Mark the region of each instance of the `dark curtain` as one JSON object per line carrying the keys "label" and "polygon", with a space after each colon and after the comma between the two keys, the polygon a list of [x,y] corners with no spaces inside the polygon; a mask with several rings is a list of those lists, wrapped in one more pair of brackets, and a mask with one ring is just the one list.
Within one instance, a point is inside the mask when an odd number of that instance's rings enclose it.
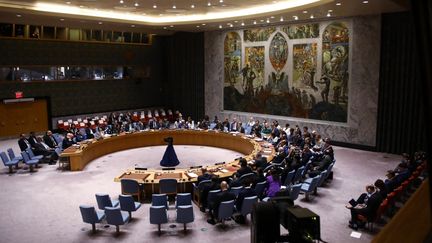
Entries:
{"label": "dark curtain", "polygon": [[196,121],[204,116],[204,33],[190,33],[180,32],[164,38],[164,43],[165,75],[164,93],[166,102],[165,107],[169,107],[180,111],[183,115],[185,120],[189,115]]}
{"label": "dark curtain", "polygon": [[401,153],[405,152],[412,153],[419,150],[426,150],[425,117],[425,108],[423,100],[424,96],[422,83],[422,79],[420,73],[422,62],[419,60],[417,51],[421,51],[420,47],[416,45],[416,42],[413,19],[409,12],[382,14],[381,56],[380,73],[379,97],[377,134],[377,151],[393,153]]}
{"label": "dark curtain", "polygon": [[[418,61],[420,65],[420,69],[421,85],[423,97],[423,102],[425,105],[425,123],[429,125],[426,127],[425,132],[428,138],[432,138],[432,120],[431,116],[432,110],[432,100],[431,96],[432,92],[432,24],[432,1],[427,1],[411,0],[412,8],[412,14],[414,21],[414,26],[418,55]],[[432,174],[431,160],[432,144],[429,140],[428,147],[428,153],[429,157],[428,164],[429,174]],[[432,201],[432,180],[429,178],[430,194],[430,201]],[[431,233],[428,240],[432,239]]]}

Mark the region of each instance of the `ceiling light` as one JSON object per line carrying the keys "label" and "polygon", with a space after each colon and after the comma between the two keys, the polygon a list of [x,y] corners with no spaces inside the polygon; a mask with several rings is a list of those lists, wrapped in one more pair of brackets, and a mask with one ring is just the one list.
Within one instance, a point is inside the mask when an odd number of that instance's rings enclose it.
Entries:
{"label": "ceiling light", "polygon": [[270,20],[268,19],[265,21],[268,23],[270,23]]}
{"label": "ceiling light", "polygon": [[207,24],[203,23],[201,24],[204,26]]}
{"label": "ceiling light", "polygon": [[131,25],[132,28],[136,27],[134,26],[136,25]]}
{"label": "ceiling light", "polygon": [[192,3],[191,8],[195,8],[195,5],[193,4]]}
{"label": "ceiling light", "polygon": [[163,27],[163,29],[167,29],[167,27]]}
{"label": "ceiling light", "polygon": [[244,26],[245,25],[243,21],[241,24],[241,26]]}
{"label": "ceiling light", "polygon": [[201,26],[198,25],[195,27],[199,28]]}
{"label": "ceiling light", "polygon": [[219,28],[222,29],[222,25],[219,25]]}
{"label": "ceiling light", "polygon": [[62,18],[58,20],[63,21],[66,20]]}
{"label": "ceiling light", "polygon": [[313,19],[314,17],[314,15],[310,15],[310,18]]}
{"label": "ceiling light", "polygon": [[85,6],[81,5],[78,7],[82,8]]}
{"label": "ceiling light", "polygon": [[225,2],[223,0],[219,0],[220,4],[221,3]]}
{"label": "ceiling light", "polygon": [[331,9],[329,9],[328,12],[330,12],[330,13],[334,11]]}
{"label": "ceiling light", "polygon": [[210,6],[211,6],[211,3],[209,1],[207,5]]}
{"label": "ceiling light", "polygon": [[223,4],[220,6],[225,7],[226,7],[226,4]]}
{"label": "ceiling light", "polygon": [[136,7],[140,6],[139,5],[137,2],[133,5]]}
{"label": "ceiling light", "polygon": [[306,10],[303,11],[304,15],[305,14],[309,12]]}
{"label": "ceiling light", "polygon": [[253,23],[255,26],[257,24],[256,20],[254,20]]}
{"label": "ceiling light", "polygon": [[99,25],[103,24],[103,22],[98,22]]}
{"label": "ceiling light", "polygon": [[156,3],[155,5],[154,3],[153,8],[156,9],[157,7]]}
{"label": "ceiling light", "polygon": [[294,20],[298,20],[298,16],[293,16]]}
{"label": "ceiling light", "polygon": [[15,16],[19,18],[23,16],[19,14],[17,14],[17,15]]}
{"label": "ceiling light", "polygon": [[280,21],[283,22],[284,20],[284,18],[282,17],[280,17]]}
{"label": "ceiling light", "polygon": [[176,9],[176,5],[173,5],[172,8],[175,9]]}
{"label": "ceiling light", "polygon": [[233,27],[235,25],[231,24],[230,27]]}
{"label": "ceiling light", "polygon": [[238,21],[236,20],[233,22],[238,23]]}
{"label": "ceiling light", "polygon": [[232,25],[230,24],[232,23],[227,23],[228,26]]}
{"label": "ceiling light", "polygon": [[343,5],[339,2],[335,4],[338,6]]}
{"label": "ceiling light", "polygon": [[122,4],[125,2],[122,0],[120,0],[119,3]]}
{"label": "ceiling light", "polygon": [[173,26],[175,25],[170,25],[171,28],[175,27]]}
{"label": "ceiling light", "polygon": [[269,18],[273,19],[276,17],[272,16]]}
{"label": "ceiling light", "polygon": [[364,0],[363,3],[366,4],[369,2],[366,0]]}
{"label": "ceiling light", "polygon": [[71,4],[71,2],[69,1],[67,1],[66,4]]}

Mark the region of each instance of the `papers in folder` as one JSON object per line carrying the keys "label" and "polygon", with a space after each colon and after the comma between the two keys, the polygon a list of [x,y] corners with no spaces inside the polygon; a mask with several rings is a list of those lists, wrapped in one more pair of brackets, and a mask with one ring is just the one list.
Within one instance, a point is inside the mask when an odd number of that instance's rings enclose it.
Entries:
{"label": "papers in folder", "polygon": [[192,172],[189,172],[187,173],[188,177],[192,178],[196,178],[199,176],[197,174]]}
{"label": "papers in folder", "polygon": [[227,173],[229,171],[226,169],[221,169],[219,170],[223,173]]}

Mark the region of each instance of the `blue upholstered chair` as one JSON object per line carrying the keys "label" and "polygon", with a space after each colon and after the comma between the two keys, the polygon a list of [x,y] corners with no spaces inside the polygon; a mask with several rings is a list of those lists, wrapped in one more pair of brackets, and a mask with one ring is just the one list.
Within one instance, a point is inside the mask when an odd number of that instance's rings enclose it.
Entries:
{"label": "blue upholstered chair", "polygon": [[15,156],[15,154],[12,148],[8,148],[7,150],[10,160],[13,161],[14,159],[23,160],[22,156],[18,155],[19,156]]}
{"label": "blue upholstered chair", "polygon": [[9,173],[13,173],[13,166],[16,166],[19,162],[19,160],[17,159],[13,160],[9,160],[9,159],[6,154],[5,152],[1,152],[0,155],[1,158],[3,162],[4,166],[9,167]]}
{"label": "blue upholstered chair", "polygon": [[254,181],[257,175],[256,174],[252,172],[252,173],[243,174],[238,180],[240,184],[241,183],[242,184],[244,180]]}
{"label": "blue upholstered chair", "polygon": [[41,161],[39,160],[43,159],[44,156],[42,155],[36,155],[38,156],[34,155],[34,154],[31,148],[27,148],[25,151],[27,152],[31,160],[32,158],[32,160],[35,159]]}
{"label": "blue upholstered chair", "polygon": [[265,189],[267,185],[267,183],[268,182],[265,181],[257,183],[255,187],[255,191],[259,199],[262,199],[264,192]]}
{"label": "blue upholstered chair", "polygon": [[192,205],[191,198],[191,193],[178,193],[176,197],[176,208],[178,208],[180,206],[185,206]]}
{"label": "blue upholstered chair", "polygon": [[137,181],[130,179],[121,179],[121,194],[126,195],[128,195],[137,196],[138,202],[141,202],[141,195],[143,191],[142,188]]}
{"label": "blue upholstered chair", "polygon": [[129,216],[126,212],[122,212],[119,207],[105,207],[105,211],[106,219],[107,223],[111,225],[115,225],[116,227],[116,231],[118,234],[119,230],[119,226],[122,225],[126,224],[129,220]]}
{"label": "blue upholstered chair", "polygon": [[234,200],[229,200],[231,201],[225,201],[220,203],[218,211],[217,219],[222,222],[223,225],[225,220],[225,219],[229,218],[233,215],[234,209]]}
{"label": "blue upholstered chair", "polygon": [[235,194],[236,198],[240,192],[243,188],[243,186],[239,186],[237,187],[232,187],[228,190],[232,193]]}
{"label": "blue upholstered chair", "polygon": [[268,171],[275,166],[273,165],[275,164],[272,164],[268,165],[268,166],[264,168],[263,172],[267,172]]}
{"label": "blue upholstered chair", "polygon": [[92,224],[92,231],[94,232],[96,231],[96,227],[95,225],[96,223],[100,223],[105,217],[105,213],[96,211],[94,207],[93,206],[81,205],[79,206],[83,222],[87,223]]}
{"label": "blue upholstered chair", "polygon": [[132,218],[132,214],[131,213],[132,211],[136,211],[141,207],[141,203],[137,202],[135,202],[132,196],[133,195],[119,195],[119,198],[120,208],[122,211],[126,211],[129,213],[129,217]]}
{"label": "blue upholstered chair", "polygon": [[300,166],[302,167],[298,168],[292,181],[292,183],[296,183],[302,179],[303,173],[305,169],[305,167],[304,166]]}
{"label": "blue upholstered chair", "polygon": [[160,179],[159,182],[159,193],[162,194],[166,194],[168,195],[175,194],[173,195],[177,194],[177,180],[175,179]]}
{"label": "blue upholstered chair", "polygon": [[297,184],[292,186],[289,194],[289,198],[294,201],[298,198],[300,192],[301,186],[303,184]]}
{"label": "blue upholstered chair", "polygon": [[152,194],[152,206],[164,206],[167,210],[169,209],[168,204],[168,198],[166,194]]}
{"label": "blue upholstered chair", "polygon": [[184,231],[186,231],[186,224],[188,223],[192,223],[194,220],[193,206],[191,205],[179,205],[177,208],[177,213],[176,222],[184,224]]}
{"label": "blue upholstered chair", "polygon": [[246,219],[248,214],[252,213],[252,208],[254,203],[258,202],[258,197],[256,196],[253,196],[249,197],[245,197],[242,203],[242,206],[240,212],[245,218]]}
{"label": "blue upholstered chair", "polygon": [[167,223],[168,221],[168,219],[166,207],[162,206],[151,206],[150,209],[150,224],[156,224],[158,225],[158,229],[159,235],[161,232],[161,224]]}
{"label": "blue upholstered chair", "polygon": [[300,190],[305,193],[305,199],[308,200],[309,200],[309,195],[314,192],[316,188],[321,177],[321,175],[320,175],[313,178],[312,179],[310,183],[303,183],[301,184],[301,188]]}
{"label": "blue upholstered chair", "polygon": [[209,185],[211,184],[211,180],[204,180],[199,183],[200,184],[193,183],[193,199],[196,203],[197,205],[201,205],[201,197],[200,199],[201,192],[205,186]]}
{"label": "blue upholstered chair", "polygon": [[284,182],[283,185],[287,187],[289,187],[289,186],[291,183],[293,179],[296,172],[294,171],[296,170],[291,170],[293,171],[288,172],[287,177],[286,177]]}
{"label": "blue upholstered chair", "polygon": [[104,210],[106,206],[107,207],[117,207],[119,203],[119,201],[117,200],[111,200],[110,196],[107,194],[95,194],[96,198],[98,206],[98,207],[100,210]]}
{"label": "blue upholstered chair", "polygon": [[22,153],[21,151],[21,156],[23,157],[24,161],[24,163],[28,165],[30,169],[30,172],[34,172],[34,167],[32,166],[36,166],[38,164],[39,160],[34,159],[30,159],[29,154],[28,156],[27,152],[23,151]]}
{"label": "blue upholstered chair", "polygon": [[213,203],[216,197],[217,193],[221,192],[221,190],[219,189],[215,190],[212,190],[208,192],[207,201],[207,208],[210,208],[212,203]]}

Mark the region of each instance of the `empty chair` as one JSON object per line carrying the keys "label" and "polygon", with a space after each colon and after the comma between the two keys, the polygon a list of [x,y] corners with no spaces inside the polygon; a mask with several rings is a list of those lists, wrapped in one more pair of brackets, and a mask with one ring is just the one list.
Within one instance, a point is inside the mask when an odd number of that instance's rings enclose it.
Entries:
{"label": "empty chair", "polygon": [[158,229],[159,235],[161,232],[161,224],[167,223],[168,221],[168,219],[166,207],[162,206],[151,206],[150,209],[150,224],[156,224],[158,225]]}
{"label": "empty chair", "polygon": [[185,206],[192,205],[191,198],[191,193],[178,193],[176,197],[176,208],[178,208],[180,206]]}
{"label": "empty chair", "polygon": [[186,231],[186,224],[189,223],[193,222],[194,220],[193,206],[191,205],[179,205],[177,208],[177,213],[176,222],[184,224],[184,231]]}
{"label": "empty chair", "polygon": [[256,177],[256,174],[252,172],[253,173],[248,173],[241,176],[240,177],[238,181],[241,185],[242,184],[244,180],[254,181]]}
{"label": "empty chair", "polygon": [[16,166],[19,162],[19,160],[17,159],[13,160],[9,160],[9,159],[6,154],[5,152],[1,152],[0,155],[4,165],[8,167],[9,167],[9,173],[13,173],[13,166]]}
{"label": "empty chair", "polygon": [[229,200],[231,201],[225,201],[220,203],[217,216],[218,221],[221,221],[223,225],[225,219],[229,218],[233,215],[234,209],[234,200]]}
{"label": "empty chair", "polygon": [[129,213],[129,217],[132,218],[132,214],[131,213],[132,211],[136,211],[141,207],[141,203],[137,202],[135,202],[132,196],[133,195],[119,195],[119,198],[120,208],[122,211],[126,211]]}
{"label": "empty chair", "polygon": [[12,161],[16,159],[21,160],[19,161],[23,160],[22,156],[18,155],[19,156],[15,156],[15,154],[12,148],[8,148],[7,150],[10,160]]}
{"label": "empty chair", "polygon": [[[317,186],[315,187],[314,194],[317,194],[317,188],[322,185],[326,178],[327,172],[327,170],[325,170],[321,172],[320,177],[320,178],[317,183]],[[310,184],[312,182],[313,178],[309,178],[305,180],[304,183],[308,183]]]}
{"label": "empty chair", "polygon": [[152,194],[152,206],[164,206],[167,210],[168,208],[168,198],[166,194]]}
{"label": "empty chair", "polygon": [[289,198],[294,201],[297,199],[301,189],[301,184],[297,184],[292,186],[290,191]]}
{"label": "empty chair", "polygon": [[304,166],[300,166],[302,167],[298,168],[292,181],[292,183],[295,183],[301,180],[302,178],[303,173],[305,169],[305,167]]}
{"label": "empty chair", "polygon": [[256,196],[253,196],[249,197],[245,197],[242,203],[241,211],[240,212],[245,218],[246,219],[248,214],[252,213],[252,208],[254,203],[258,202],[258,197]]}
{"label": "empty chair", "polygon": [[138,196],[137,197],[138,201],[141,202],[141,195],[143,190],[142,189],[138,182],[132,179],[121,179],[121,194],[126,195]]}
{"label": "empty chair", "polygon": [[129,216],[126,212],[122,212],[119,207],[105,207],[105,211],[106,219],[107,223],[111,225],[115,225],[116,227],[116,231],[118,234],[119,230],[119,226],[122,225],[123,225],[129,221]]}
{"label": "empty chair", "polygon": [[291,170],[293,171],[290,171],[287,175],[283,184],[283,185],[287,187],[291,184],[292,180],[293,179],[295,174],[295,170]]}
{"label": "empty chair", "polygon": [[239,186],[237,187],[231,187],[230,190],[231,193],[235,194],[236,198],[240,192],[243,188],[243,186]]}
{"label": "empty chair", "polygon": [[173,194],[177,194],[177,180],[175,179],[163,179],[159,180],[159,193],[162,194],[166,194],[168,195]]}
{"label": "empty chair", "polygon": [[104,210],[106,206],[107,207],[117,207],[119,203],[118,200],[111,200],[110,196],[107,194],[95,194],[99,210]]}
{"label": "empty chair", "polygon": [[268,182],[265,181],[257,183],[255,187],[255,191],[259,199],[262,199],[264,192],[265,189],[267,185],[267,183]]}
{"label": "empty chair", "polygon": [[219,189],[215,190],[212,190],[208,192],[207,201],[207,208],[211,208],[210,206],[212,205],[209,205],[213,203],[215,198],[216,198],[216,195],[220,192],[222,191]]}
{"label": "empty chair", "polygon": [[96,231],[96,227],[95,225],[96,223],[100,223],[105,217],[105,213],[96,211],[94,207],[93,206],[81,205],[79,206],[83,222],[87,223],[92,224],[92,231],[94,232]]}
{"label": "empty chair", "polygon": [[300,190],[305,193],[305,196],[306,200],[309,200],[309,196],[313,191],[314,193],[315,188],[316,188],[321,177],[321,175],[320,175],[313,178],[312,179],[311,183],[303,183],[301,184],[301,188]]}
{"label": "empty chair", "polygon": [[32,158],[32,160],[35,159],[39,160],[43,159],[44,156],[42,155],[36,155],[38,156],[34,155],[34,154],[31,148],[27,148],[25,151],[27,152],[31,160]]}
{"label": "empty chair", "polygon": [[27,152],[23,151],[22,153],[21,151],[21,156],[23,157],[24,161],[24,163],[28,165],[30,169],[30,172],[33,172],[34,171],[34,167],[33,166],[38,164],[39,160],[34,159],[30,159],[29,154],[28,156]]}
{"label": "empty chair", "polygon": [[201,203],[200,194],[204,187],[209,185],[211,184],[211,180],[204,180],[199,183],[200,184],[193,183],[193,200],[198,204],[196,205],[201,205]]}

